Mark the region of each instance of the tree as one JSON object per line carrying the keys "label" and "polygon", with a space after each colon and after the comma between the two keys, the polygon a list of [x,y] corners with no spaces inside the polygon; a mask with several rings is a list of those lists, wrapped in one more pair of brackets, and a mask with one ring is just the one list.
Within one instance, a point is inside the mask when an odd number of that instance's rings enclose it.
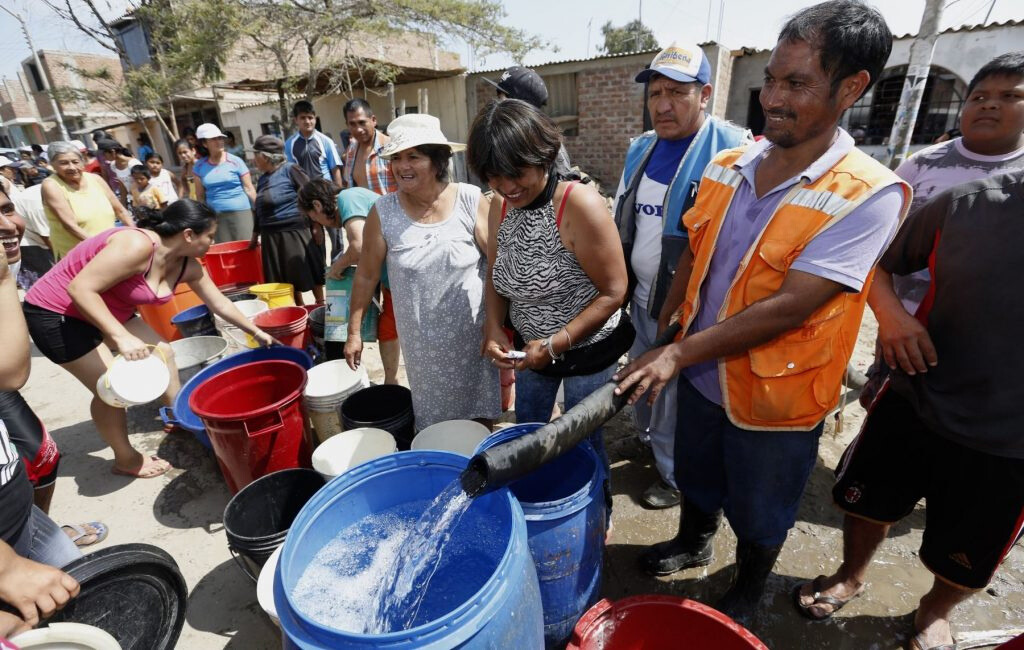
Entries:
{"label": "tree", "polygon": [[[153,137],[146,125],[144,111],[151,112],[168,135],[175,140],[178,136],[172,98],[176,94],[220,78],[231,47],[240,35],[243,12],[237,0],[143,0],[131,8],[131,14],[149,35],[151,62],[133,66],[109,21],[99,11],[94,0],[43,0],[60,18],[73,24],[100,45],[118,56],[123,71],[121,76],[106,68],[87,70],[71,67],[80,77],[96,82],[93,88],[55,88],[54,93],[65,98],[100,102],[133,118]],[[171,118],[166,121],[161,113],[166,110]]]}
{"label": "tree", "polygon": [[639,20],[634,20],[621,27],[616,27],[609,21],[604,24],[601,29],[605,41],[599,49],[608,54],[618,54],[630,52],[654,49],[658,48],[658,43],[654,36],[652,31]]}
{"label": "tree", "polygon": [[377,51],[382,42],[407,37],[428,39],[438,46],[436,35],[441,33],[446,40],[467,42],[481,57],[496,52],[507,52],[519,60],[528,52],[543,45],[539,39],[504,25],[506,15],[500,2],[488,0],[294,0],[238,0],[247,10],[244,32],[257,46],[272,54],[280,74],[277,84],[282,124],[289,125],[285,95],[303,91],[310,100],[318,92],[325,94],[340,93],[352,98],[358,88],[373,92],[373,87],[383,87],[397,78],[399,68],[387,61],[387,53]]}

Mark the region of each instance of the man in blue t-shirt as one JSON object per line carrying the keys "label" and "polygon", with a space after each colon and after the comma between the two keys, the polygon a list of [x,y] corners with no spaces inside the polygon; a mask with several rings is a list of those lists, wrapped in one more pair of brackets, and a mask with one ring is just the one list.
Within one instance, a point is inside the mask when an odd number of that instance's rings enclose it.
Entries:
{"label": "man in blue t-shirt", "polygon": [[[312,103],[303,99],[295,103],[292,110],[293,121],[298,131],[286,140],[285,153],[287,161],[297,164],[310,179],[321,177],[331,182],[338,188],[343,188],[341,168],[343,164],[334,142],[327,136],[316,129],[317,116]],[[336,259],[343,252],[344,244],[340,229],[336,228],[326,228],[331,242],[332,258]]]}
{"label": "man in blue t-shirt", "polygon": [[[748,140],[750,132],[707,115],[705,111],[712,92],[709,63],[699,47],[673,43],[655,56],[650,67],[640,72],[634,81],[647,84],[647,108],[655,129],[632,140],[617,193],[615,217],[626,254],[632,292],[630,311],[637,335],[629,356],[635,358],[650,348],[657,334],[659,314],[678,259],[686,243],[686,234],[681,222],[683,215],[693,202],[704,167],[718,151],[736,146]],[[642,402],[634,405],[635,425],[649,438],[660,477],[643,495],[643,503],[652,508],[667,508],[677,505],[680,500],[673,473],[673,455],[676,421],[674,388],[669,386],[653,408]]]}

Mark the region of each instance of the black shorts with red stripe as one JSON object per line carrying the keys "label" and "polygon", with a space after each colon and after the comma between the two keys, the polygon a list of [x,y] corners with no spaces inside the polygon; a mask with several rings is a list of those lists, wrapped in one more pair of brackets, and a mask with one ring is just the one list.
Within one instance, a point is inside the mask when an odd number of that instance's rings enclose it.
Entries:
{"label": "black shorts with red stripe", "polygon": [[0,417],[5,423],[10,439],[21,457],[30,481],[35,489],[46,487],[54,483],[57,478],[60,459],[60,453],[56,443],[29,405],[17,391],[0,391]]}
{"label": "black shorts with red stripe", "polygon": [[1024,528],[1024,459],[1000,457],[974,450],[939,436],[920,419],[911,403],[896,393],[886,384],[873,403],[860,433],[845,451],[838,468],[832,497],[838,506],[851,515],[882,523],[894,523],[911,513],[919,500],[926,500],[926,522],[920,554],[923,564],[944,581],[970,589],[980,589],[986,586]]}

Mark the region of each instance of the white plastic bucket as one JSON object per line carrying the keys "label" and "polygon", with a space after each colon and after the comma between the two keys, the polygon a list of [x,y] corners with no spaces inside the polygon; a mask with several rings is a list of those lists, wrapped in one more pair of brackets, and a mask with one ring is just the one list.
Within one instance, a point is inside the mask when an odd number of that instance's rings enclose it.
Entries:
{"label": "white plastic bucket", "polygon": [[23,650],[121,650],[121,646],[114,637],[104,630],[93,626],[77,623],[67,622],[52,623],[47,627],[30,630],[12,638],[11,642]]}
{"label": "white plastic bucket", "polygon": [[398,449],[393,434],[381,429],[371,428],[355,428],[335,435],[318,446],[312,456],[312,466],[325,480],[329,481],[356,466],[379,457],[393,453]]}
{"label": "white plastic bucket", "polygon": [[[234,350],[246,348],[246,333],[228,322],[219,316],[215,315],[214,318],[216,328],[229,343],[229,346]],[[256,299],[249,299],[236,302],[234,304],[242,313],[247,318],[251,320],[254,316],[270,309],[269,305],[264,301]]]}
{"label": "white plastic bucket", "polygon": [[257,597],[259,605],[272,621],[280,628],[280,625],[274,600],[273,591],[274,576],[277,570],[278,563],[283,547],[283,543],[272,553],[263,566],[260,571],[257,583]]}
{"label": "white plastic bucket", "polygon": [[121,356],[117,357],[105,373],[98,379],[97,392],[100,398],[108,404],[120,408],[126,406],[145,404],[154,401],[166,392],[170,381],[170,374],[167,366],[158,351],[155,351],[143,360],[130,361]]}
{"label": "white plastic bucket", "polygon": [[319,440],[324,441],[342,431],[338,410],[344,400],[353,393],[369,386],[369,379],[364,365],[358,370],[352,370],[344,359],[324,363],[311,369],[308,373],[308,379],[304,394],[304,401],[313,426]]}
{"label": "white plastic bucket", "polygon": [[477,446],[492,433],[486,426],[471,420],[452,420],[436,423],[420,431],[413,439],[411,443],[411,450],[436,450],[449,451],[467,457],[472,457]]}

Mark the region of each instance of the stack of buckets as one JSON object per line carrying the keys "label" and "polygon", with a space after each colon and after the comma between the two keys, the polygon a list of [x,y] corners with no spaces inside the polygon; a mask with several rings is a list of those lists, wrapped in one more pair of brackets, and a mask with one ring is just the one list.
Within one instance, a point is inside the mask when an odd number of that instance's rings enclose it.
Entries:
{"label": "stack of buckets", "polygon": [[[227,339],[232,347],[232,352],[237,351],[248,345],[245,333],[235,326],[229,323],[220,317],[215,315],[215,326],[222,336]],[[263,312],[269,310],[269,306],[264,301],[256,299],[238,301],[233,304],[240,310],[245,317],[250,319]]]}
{"label": "stack of buckets", "polygon": [[[294,306],[275,307],[271,305],[271,309],[258,314],[251,319],[254,325],[285,345],[304,350],[306,333],[308,322],[308,313],[305,308]],[[257,347],[256,340],[249,336],[248,341],[249,347]]]}
{"label": "stack of buckets", "polygon": [[294,289],[291,284],[283,283],[268,283],[252,285],[247,289],[259,299],[264,301],[272,308],[290,306],[295,306],[294,293]]}
{"label": "stack of buckets", "polygon": [[324,363],[308,371],[308,380],[304,393],[304,401],[316,435],[320,442],[324,442],[330,437],[342,431],[342,426],[339,417],[339,410],[342,404],[349,396],[362,389],[369,387],[370,383],[365,366],[356,371],[352,370],[344,359]]}

